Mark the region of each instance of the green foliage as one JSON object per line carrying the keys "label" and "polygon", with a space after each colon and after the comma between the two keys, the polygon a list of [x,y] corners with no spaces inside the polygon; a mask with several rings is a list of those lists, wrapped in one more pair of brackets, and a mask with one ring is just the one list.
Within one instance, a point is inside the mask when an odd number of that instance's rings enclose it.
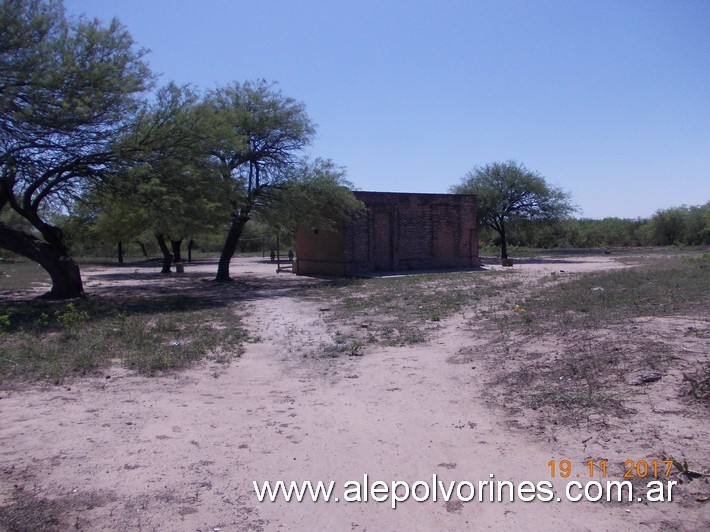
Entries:
{"label": "green foliage", "polygon": [[[258,217],[254,220],[246,225],[239,241],[239,251],[243,253],[248,252],[254,252],[270,250],[276,248],[276,238],[274,228],[261,221],[261,217]],[[292,242],[292,234],[283,230],[280,235],[280,242],[282,246],[289,246]],[[219,237],[219,245],[217,249],[223,244],[223,238],[221,234]]]}
{"label": "green foliage", "polygon": [[558,188],[549,185],[541,175],[529,170],[523,165],[514,161],[502,163],[497,162],[481,167],[477,167],[464,176],[460,184],[451,188],[452,192],[460,194],[476,194],[477,219],[479,226],[487,226],[496,231],[500,238],[502,258],[507,258],[507,226],[532,222],[554,222],[571,214],[575,209],[570,202],[569,195]]}
{"label": "green foliage", "polygon": [[154,132],[156,123],[161,125],[156,146],[151,146],[148,163],[139,170],[137,190],[138,196],[142,199],[141,206],[148,211],[150,224],[154,231],[167,234],[174,241],[217,229],[229,220],[229,206],[233,197],[231,185],[224,182],[215,161],[210,157],[213,121],[200,106],[198,95],[188,87],[178,87],[171,84],[159,91],[157,101],[144,127]]}
{"label": "green foliage", "polygon": [[345,170],[329,160],[317,159],[313,160],[303,159],[286,170],[283,185],[265,192],[270,199],[258,213],[258,219],[272,227],[284,228],[292,234],[297,227],[318,227],[326,229],[331,228],[338,222],[363,211],[364,205],[351,193],[352,185],[346,178]]}
{"label": "green foliage", "polygon": [[464,177],[459,185],[452,187],[453,192],[461,194],[475,194],[477,198],[477,216],[480,224],[495,228],[500,224],[501,219],[507,221],[548,220],[556,220],[570,214],[574,209],[570,203],[568,194],[548,184],[542,176],[528,169],[523,165],[514,161],[510,161],[503,163],[494,163],[481,167],[476,167]]}
{"label": "green foliage", "polygon": [[49,314],[43,312],[38,315],[34,322],[35,327],[41,329],[46,328],[50,326],[50,318]]}
{"label": "green foliage", "polygon": [[263,80],[254,82],[234,83],[226,87],[217,89],[209,93],[204,103],[204,112],[211,117],[211,135],[208,141],[211,155],[216,159],[222,176],[233,188],[232,205],[234,211],[253,208],[257,203],[259,194],[267,187],[278,185],[283,179],[283,171],[296,161],[296,155],[310,143],[315,133],[315,127],[306,113],[304,104],[284,95],[274,85]]}
{"label": "green foliage", "polygon": [[123,140],[123,144],[140,152],[140,163],[124,169],[113,176],[107,186],[97,192],[94,202],[100,206],[93,224],[93,231],[104,240],[126,242],[137,239],[147,240],[157,233],[176,241],[214,231],[229,220],[229,189],[210,158],[207,140],[211,132],[212,123],[199,104],[199,95],[189,87],[179,87],[171,83],[159,90],[154,103],[144,114],[130,135]]}
{"label": "green foliage", "polygon": [[[701,206],[676,207],[658,211],[649,219],[636,219],[606,218],[598,220],[592,219],[574,219],[568,218],[552,224],[541,222],[518,223],[507,229],[507,240],[511,245],[535,248],[609,248],[647,246],[692,245],[710,245],[710,203]],[[483,246],[500,245],[498,234],[484,228],[479,233]]]}
{"label": "green foliage", "polygon": [[48,221],[48,214],[66,209],[107,173],[131,159],[131,151],[123,150],[117,143],[136,118],[142,104],[142,95],[152,82],[151,74],[142,59],[144,52],[136,49],[131,36],[116,20],[104,27],[96,20],[66,20],[61,1],[15,0],[0,3],[0,138],[0,215],[9,208],[33,227],[33,231],[12,227],[0,220],[0,246],[39,263],[51,274],[54,283],[52,294],[57,297],[74,297],[82,293],[81,281],[78,270],[68,257],[69,249],[61,231]]}
{"label": "green foliage", "polygon": [[605,218],[600,220],[586,219],[565,219],[553,224],[535,222],[514,227],[509,234],[509,241],[515,245],[536,248],[584,248],[607,247],[623,247],[647,245],[648,241],[645,220],[637,220],[614,218]]}
{"label": "green foliage", "polygon": [[311,161],[299,159],[300,154],[315,136],[315,127],[306,113],[304,104],[283,95],[273,84],[262,81],[238,83],[210,92],[203,107],[213,118],[210,141],[210,153],[216,161],[225,182],[231,186],[230,205],[231,224],[220,259],[216,281],[230,281],[229,264],[246,224],[254,217],[267,226],[283,229],[293,229],[297,223],[315,219],[332,224],[356,206],[357,201],[345,187],[343,171],[331,162],[321,160]]}
{"label": "green foliage", "polygon": [[74,303],[70,303],[62,310],[55,311],[54,316],[59,325],[65,328],[72,328],[87,322],[89,320],[89,316],[87,312],[79,310],[75,307]]}
{"label": "green foliage", "polygon": [[650,242],[654,245],[675,245],[680,244],[691,245],[710,244],[710,201],[702,206],[689,207],[685,206],[666,209],[657,211],[649,221]]}

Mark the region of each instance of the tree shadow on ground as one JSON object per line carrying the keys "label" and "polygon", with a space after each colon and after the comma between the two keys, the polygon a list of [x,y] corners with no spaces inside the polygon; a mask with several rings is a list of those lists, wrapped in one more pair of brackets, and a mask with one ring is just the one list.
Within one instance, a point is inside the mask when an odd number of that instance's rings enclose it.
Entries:
{"label": "tree shadow on ground", "polygon": [[[305,297],[313,288],[350,286],[361,281],[363,277],[381,277],[441,274],[461,272],[485,272],[481,267],[434,270],[417,270],[390,272],[376,272],[371,275],[347,277],[319,276],[297,276],[290,273],[266,274],[250,270],[249,262],[242,265],[244,269],[235,275],[233,281],[226,283],[214,282],[214,272],[187,269],[184,273],[160,274],[155,268],[155,264],[150,264],[150,269],[136,267],[135,263],[124,267],[113,266],[108,270],[85,270],[83,273],[87,297],[66,301],[54,301],[41,299],[36,291],[17,292],[0,298],[0,315],[7,314],[11,316],[12,328],[30,331],[46,327],[46,317],[65,312],[70,302],[78,312],[86,312],[89,322],[117,316],[146,315],[174,312],[178,313],[231,307],[238,308],[245,303],[280,297]],[[269,259],[253,261],[263,269],[263,264],[273,264]],[[194,264],[204,266],[215,261],[204,261]]]}
{"label": "tree shadow on ground", "polygon": [[35,291],[29,290],[15,292],[0,298],[0,315],[9,315],[11,323],[8,329],[29,331],[46,329],[48,318],[70,311],[86,313],[88,322],[119,316],[147,315],[167,313],[184,313],[202,310],[238,307],[243,303],[276,297],[298,295],[331,279],[304,278],[288,274],[270,276],[241,274],[229,283],[216,283],[212,276],[202,272],[164,275],[156,272],[143,272],[134,270],[114,272],[88,272],[84,274],[87,297],[70,300],[47,300]]}

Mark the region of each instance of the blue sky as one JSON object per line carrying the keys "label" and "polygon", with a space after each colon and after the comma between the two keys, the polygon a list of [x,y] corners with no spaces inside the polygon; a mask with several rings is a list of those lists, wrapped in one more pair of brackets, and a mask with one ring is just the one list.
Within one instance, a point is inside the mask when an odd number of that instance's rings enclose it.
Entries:
{"label": "blue sky", "polygon": [[117,16],[140,45],[150,50],[147,60],[164,82],[191,83],[202,90],[256,78],[277,81],[284,94],[304,102],[319,132],[310,152],[347,167],[349,179],[361,190],[431,192],[445,192],[475,166],[513,158],[569,192],[585,217],[646,217],[662,207],[702,204],[710,200],[710,2],[706,0],[471,1],[212,0],[64,0],[68,13],[108,20]]}

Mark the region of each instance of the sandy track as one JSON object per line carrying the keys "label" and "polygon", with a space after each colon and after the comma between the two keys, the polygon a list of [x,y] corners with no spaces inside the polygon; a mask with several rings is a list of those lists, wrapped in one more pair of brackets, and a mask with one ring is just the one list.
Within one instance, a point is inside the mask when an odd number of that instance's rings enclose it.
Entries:
{"label": "sandy track", "polygon": [[[635,530],[665,522],[683,531],[701,523],[695,513],[687,520],[678,505],[620,505],[559,502],[470,503],[406,502],[393,511],[388,503],[258,502],[252,487],[253,480],[335,480],[337,496],[347,480],[372,480],[430,481],[435,472],[443,482],[490,480],[550,480],[548,460],[566,458],[582,463],[584,448],[566,448],[564,457],[538,434],[513,428],[488,395],[486,368],[474,360],[456,358],[461,346],[486,346],[496,334],[465,313],[446,320],[431,342],[414,347],[368,349],[362,357],[321,358],[322,346],[333,342],[325,307],[287,292],[271,297],[256,289],[246,327],[261,340],[247,345],[245,354],[230,366],[204,366],[169,377],[143,378],[119,369],[60,387],[39,387],[0,394],[0,429],[0,506],[19,513],[33,504],[60,517],[56,528],[174,530],[462,530],[491,528],[537,530]],[[247,268],[268,289],[269,272],[255,262]],[[309,282],[289,276],[283,283]],[[565,485],[557,478],[554,486],[559,490]]]}

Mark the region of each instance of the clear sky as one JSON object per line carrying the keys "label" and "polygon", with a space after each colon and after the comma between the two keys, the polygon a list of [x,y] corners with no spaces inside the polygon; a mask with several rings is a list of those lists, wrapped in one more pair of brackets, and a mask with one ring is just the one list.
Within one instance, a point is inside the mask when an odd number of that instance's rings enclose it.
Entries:
{"label": "clear sky", "polygon": [[647,217],[658,209],[685,204],[696,205],[710,201],[710,0],[562,0],[558,1],[456,0],[64,0],[68,13],[108,20],[117,16],[140,45],[150,50],[147,60],[163,82],[191,83],[202,90],[258,78],[278,82],[283,93],[303,102],[319,131],[310,153],[347,167],[349,178],[359,190],[444,193],[474,166],[514,159],[571,193],[583,217]]}

